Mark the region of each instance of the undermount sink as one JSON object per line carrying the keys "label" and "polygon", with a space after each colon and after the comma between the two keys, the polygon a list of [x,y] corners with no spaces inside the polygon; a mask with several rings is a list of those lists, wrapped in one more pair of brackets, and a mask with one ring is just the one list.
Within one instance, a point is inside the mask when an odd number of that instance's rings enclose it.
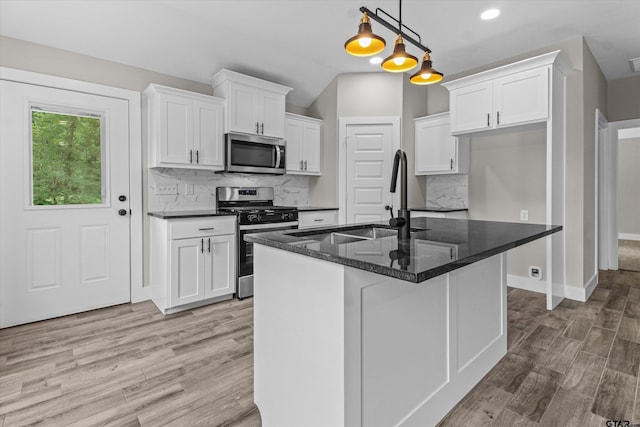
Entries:
{"label": "undermount sink", "polygon": [[311,233],[305,232],[292,234],[297,237],[303,237],[307,240],[301,242],[297,242],[298,244],[307,243],[310,241],[321,242],[325,242],[333,244],[342,244],[374,239],[397,236],[397,230],[373,226],[371,227],[361,228],[332,232],[325,232]]}

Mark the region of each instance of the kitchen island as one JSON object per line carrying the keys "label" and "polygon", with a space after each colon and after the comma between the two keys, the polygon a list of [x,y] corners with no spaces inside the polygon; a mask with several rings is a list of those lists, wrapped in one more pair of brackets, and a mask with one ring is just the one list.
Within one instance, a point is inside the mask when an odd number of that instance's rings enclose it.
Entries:
{"label": "kitchen island", "polygon": [[398,239],[396,230],[382,224],[369,224],[264,233],[246,236],[254,245],[254,399],[261,413],[263,426],[434,426],[506,353],[506,250],[561,231],[561,226],[506,223],[457,219],[420,218],[411,221],[411,239]]}

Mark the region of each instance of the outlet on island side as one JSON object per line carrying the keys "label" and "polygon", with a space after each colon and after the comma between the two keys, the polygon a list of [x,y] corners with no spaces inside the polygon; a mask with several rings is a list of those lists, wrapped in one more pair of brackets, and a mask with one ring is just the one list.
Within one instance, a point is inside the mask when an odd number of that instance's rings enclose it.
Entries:
{"label": "outlet on island side", "polygon": [[520,213],[520,220],[523,221],[528,221],[528,210],[521,210]]}
{"label": "outlet on island side", "polygon": [[529,266],[529,277],[536,280],[541,280],[542,278],[542,270],[540,267],[536,266]]}

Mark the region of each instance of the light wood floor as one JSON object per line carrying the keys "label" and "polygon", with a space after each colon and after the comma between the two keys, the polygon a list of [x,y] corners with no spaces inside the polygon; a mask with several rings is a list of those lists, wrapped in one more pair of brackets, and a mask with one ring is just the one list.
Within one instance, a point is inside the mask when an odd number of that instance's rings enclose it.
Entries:
{"label": "light wood floor", "polygon": [[[165,317],[149,302],[123,305],[42,322],[0,330],[0,426],[38,425],[191,426],[260,426],[260,415],[252,400],[252,299],[225,302]],[[505,357],[447,416],[440,426],[605,426],[608,419],[627,420],[640,424],[640,404],[638,400],[638,378],[640,362],[640,272],[602,272],[599,285],[587,304],[566,300],[554,311],[546,312],[544,296],[511,288],[508,295],[509,351]]]}

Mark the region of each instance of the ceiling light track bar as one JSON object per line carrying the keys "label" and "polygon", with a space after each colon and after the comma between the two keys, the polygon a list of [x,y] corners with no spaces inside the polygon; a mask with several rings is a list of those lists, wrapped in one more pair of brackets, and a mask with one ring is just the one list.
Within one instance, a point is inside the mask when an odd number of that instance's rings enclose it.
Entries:
{"label": "ceiling light track bar", "polygon": [[[367,13],[369,17],[396,34],[401,34],[404,39],[420,49],[424,52],[431,53],[430,49],[422,44],[420,35],[410,28],[394,18],[382,9],[378,8],[374,12],[363,6],[359,10],[363,13]],[[381,12],[392,20],[396,22],[396,27],[377,14]],[[403,29],[410,32],[417,37],[418,41],[413,36],[408,34],[404,31],[401,30]]]}

